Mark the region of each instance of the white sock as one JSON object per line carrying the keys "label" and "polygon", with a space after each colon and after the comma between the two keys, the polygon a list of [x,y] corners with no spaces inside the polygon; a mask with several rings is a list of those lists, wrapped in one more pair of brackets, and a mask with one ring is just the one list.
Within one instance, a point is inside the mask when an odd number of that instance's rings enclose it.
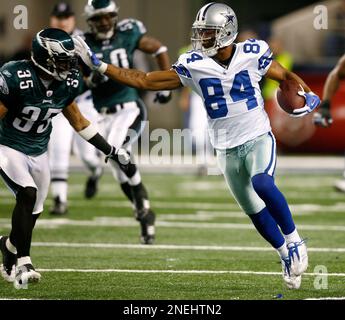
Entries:
{"label": "white sock", "polygon": [[140,182],[141,184],[141,176],[138,170],[137,170],[133,177],[128,180],[128,182],[131,186],[135,186],[139,184]]}
{"label": "white sock", "polygon": [[53,198],[58,197],[59,197],[60,201],[63,202],[67,202],[67,193],[68,185],[66,181],[55,181],[51,182],[51,187]]}
{"label": "white sock", "polygon": [[287,250],[286,242],[283,242],[285,243],[281,246],[282,247],[276,248],[278,255],[282,258],[286,258],[288,255],[288,248]]}
{"label": "white sock", "polygon": [[288,244],[292,242],[300,242],[301,240],[301,239],[298,233],[296,227],[295,230],[291,233],[287,235],[284,235],[287,245]]}
{"label": "white sock", "polygon": [[10,242],[10,238],[9,237],[6,241],[6,246],[9,251],[14,254],[17,254],[17,251],[15,246]]}
{"label": "white sock", "polygon": [[17,262],[17,266],[21,266],[27,264],[32,264],[30,256],[26,256],[24,257],[18,258]]}

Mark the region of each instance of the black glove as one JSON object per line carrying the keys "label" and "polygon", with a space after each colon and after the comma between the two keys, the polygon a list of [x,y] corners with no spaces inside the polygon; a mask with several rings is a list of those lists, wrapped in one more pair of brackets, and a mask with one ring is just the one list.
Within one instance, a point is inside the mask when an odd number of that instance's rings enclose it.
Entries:
{"label": "black glove", "polygon": [[121,170],[125,173],[127,177],[132,178],[136,172],[138,170],[137,169],[135,164],[131,162],[131,157],[130,155],[125,149],[121,148],[117,149],[113,146],[111,151],[107,156],[106,154],[105,160],[106,164],[109,160],[112,160],[116,162],[119,166]]}
{"label": "black glove", "polygon": [[333,122],[330,111],[330,102],[327,100],[323,100],[325,101],[322,101],[319,107],[319,111],[315,113],[313,118],[313,122],[316,126],[323,127],[330,127]]}
{"label": "black glove", "polygon": [[155,96],[154,100],[155,104],[157,102],[163,104],[164,104],[170,101],[172,97],[172,95],[171,91],[167,90],[163,90],[165,91],[158,91]]}
{"label": "black glove", "polygon": [[109,160],[109,159],[115,161],[120,167],[123,171],[126,171],[127,170],[130,163],[130,156],[127,152],[126,150],[121,148],[117,149],[114,147],[113,146],[111,151],[107,156],[106,154],[105,160],[106,164]]}

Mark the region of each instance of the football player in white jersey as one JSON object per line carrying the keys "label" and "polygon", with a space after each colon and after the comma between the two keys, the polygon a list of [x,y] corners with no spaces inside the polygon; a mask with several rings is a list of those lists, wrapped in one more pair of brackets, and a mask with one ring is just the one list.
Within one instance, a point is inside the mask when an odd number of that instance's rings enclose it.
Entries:
{"label": "football player in white jersey", "polygon": [[279,82],[289,79],[295,79],[302,86],[299,94],[305,97],[306,103],[303,108],[295,109],[292,116],[301,117],[313,111],[320,103],[319,97],[295,74],[285,69],[272,58],[272,54],[266,42],[252,39],[235,44],[237,33],[237,19],[233,10],[227,5],[213,2],[202,7],[197,14],[192,30],[192,39],[193,50],[181,56],[171,70],[146,73],[137,70],[121,69],[100,61],[80,38],[74,38],[80,56],[91,69],[96,70],[121,83],[145,90],[172,90],[186,85],[202,97],[207,112],[209,131],[212,144],[216,150],[220,168],[231,191],[239,205],[250,218],[258,231],[277,251],[281,259],[284,280],[288,288],[296,289],[300,287],[302,274],[308,268],[308,258],[305,242],[299,236],[286,200],[275,184],[274,175],[276,160],[276,142],[271,130],[269,119],[264,109],[264,102],[260,90],[259,81],[264,76]]}
{"label": "football player in white jersey", "polygon": [[[50,186],[53,199],[53,205],[50,209],[50,213],[54,215],[62,215],[67,213],[67,206],[68,182],[70,159],[71,151],[74,144],[76,153],[90,172],[90,174],[87,180],[84,192],[86,198],[91,198],[96,195],[98,181],[103,171],[100,157],[96,149],[91,145],[85,142],[76,135],[66,119],[62,114],[57,116],[52,120],[53,128],[49,144],[49,163],[51,171],[51,181]],[[70,6],[64,2],[59,2],[54,7],[50,16],[50,27],[61,29],[72,36],[83,35],[82,31],[76,28],[76,22],[75,15]],[[81,112],[86,117],[95,125],[97,125],[98,115],[92,103],[91,91],[87,90],[76,99]]]}

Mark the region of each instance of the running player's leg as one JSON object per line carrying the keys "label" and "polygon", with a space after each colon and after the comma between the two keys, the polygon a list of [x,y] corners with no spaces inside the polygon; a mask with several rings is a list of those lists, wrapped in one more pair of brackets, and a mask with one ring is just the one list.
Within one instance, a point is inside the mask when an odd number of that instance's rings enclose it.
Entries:
{"label": "running player's leg", "polygon": [[[20,287],[20,281],[25,278],[29,282],[35,282],[40,280],[40,274],[36,272],[31,262],[30,253],[32,233],[35,223],[36,218],[33,214],[37,214],[43,211],[43,202],[48,192],[49,180],[49,169],[47,155],[46,153],[38,157],[33,158],[25,155],[13,149],[7,147],[1,146],[0,151],[2,159],[11,159],[11,165],[2,160],[1,167],[1,175],[6,184],[16,197],[16,204],[12,213],[12,227],[9,237],[1,237],[1,249],[3,257],[2,272],[3,277],[8,281],[14,281]],[[34,181],[34,175],[38,181],[38,176],[41,175],[42,186],[46,189],[40,190]],[[17,264],[16,277],[13,277],[13,264]]]}
{"label": "running player's leg", "polygon": [[[123,172],[115,174],[121,184],[121,188],[132,202],[134,206],[134,211],[136,219],[141,223],[141,242],[145,244],[151,244],[154,242],[155,234],[155,229],[154,225],[155,219],[155,214],[151,208],[148,193],[142,181],[140,172],[138,168],[135,164],[133,155],[131,155],[132,159],[132,167],[131,174],[123,176]],[[133,102],[122,110],[116,113],[112,122],[110,131],[108,133],[108,141],[117,148],[121,147],[125,148],[131,154],[131,147],[141,134],[146,116],[145,107],[142,102]],[[119,169],[118,165],[112,162],[112,167],[118,171]]]}
{"label": "running player's leg", "polygon": [[287,245],[292,261],[292,270],[295,275],[300,275],[307,269],[308,263],[308,259],[306,246],[304,242],[300,237],[297,230],[290,210],[287,202],[284,196],[275,184],[274,177],[274,173],[276,162],[276,143],[272,132],[258,138],[253,150],[249,153],[247,161],[247,167],[251,177],[253,188],[258,195],[265,203],[271,215],[279,226],[286,240]]}
{"label": "running player's leg", "polygon": [[53,127],[49,144],[49,161],[51,173],[51,182],[50,186],[53,199],[53,205],[50,211],[51,214],[60,215],[67,213],[67,202],[68,186],[69,164],[71,149],[72,146],[73,130],[65,117],[61,114],[60,114],[53,118],[52,123]]}

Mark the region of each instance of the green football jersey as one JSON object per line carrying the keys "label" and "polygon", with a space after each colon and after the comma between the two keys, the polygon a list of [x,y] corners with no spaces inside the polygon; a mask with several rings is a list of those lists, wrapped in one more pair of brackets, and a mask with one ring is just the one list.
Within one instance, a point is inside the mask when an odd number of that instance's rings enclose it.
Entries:
{"label": "green football jersey", "polygon": [[4,118],[0,121],[0,144],[10,147],[30,156],[37,156],[45,152],[47,148],[52,128],[51,120],[56,115],[64,108],[71,104],[80,93],[82,82],[82,77],[78,74],[74,74],[64,81],[53,80],[47,89],[38,75],[33,63],[27,59],[22,61],[10,62],[0,68],[0,101],[4,104],[8,111]]}
{"label": "green football jersey", "polygon": [[[125,19],[117,24],[115,35],[111,39],[105,40],[98,40],[90,33],[85,33],[85,40],[97,57],[103,61],[109,64],[124,68],[133,68],[133,59],[134,51],[137,49],[139,41],[146,32],[144,25],[139,21],[132,19]],[[123,85],[106,77],[106,81],[98,85],[96,88],[92,89],[93,100],[95,108],[99,111],[103,108],[110,108],[117,104],[123,103],[136,100],[139,98],[138,92],[136,89]]]}

